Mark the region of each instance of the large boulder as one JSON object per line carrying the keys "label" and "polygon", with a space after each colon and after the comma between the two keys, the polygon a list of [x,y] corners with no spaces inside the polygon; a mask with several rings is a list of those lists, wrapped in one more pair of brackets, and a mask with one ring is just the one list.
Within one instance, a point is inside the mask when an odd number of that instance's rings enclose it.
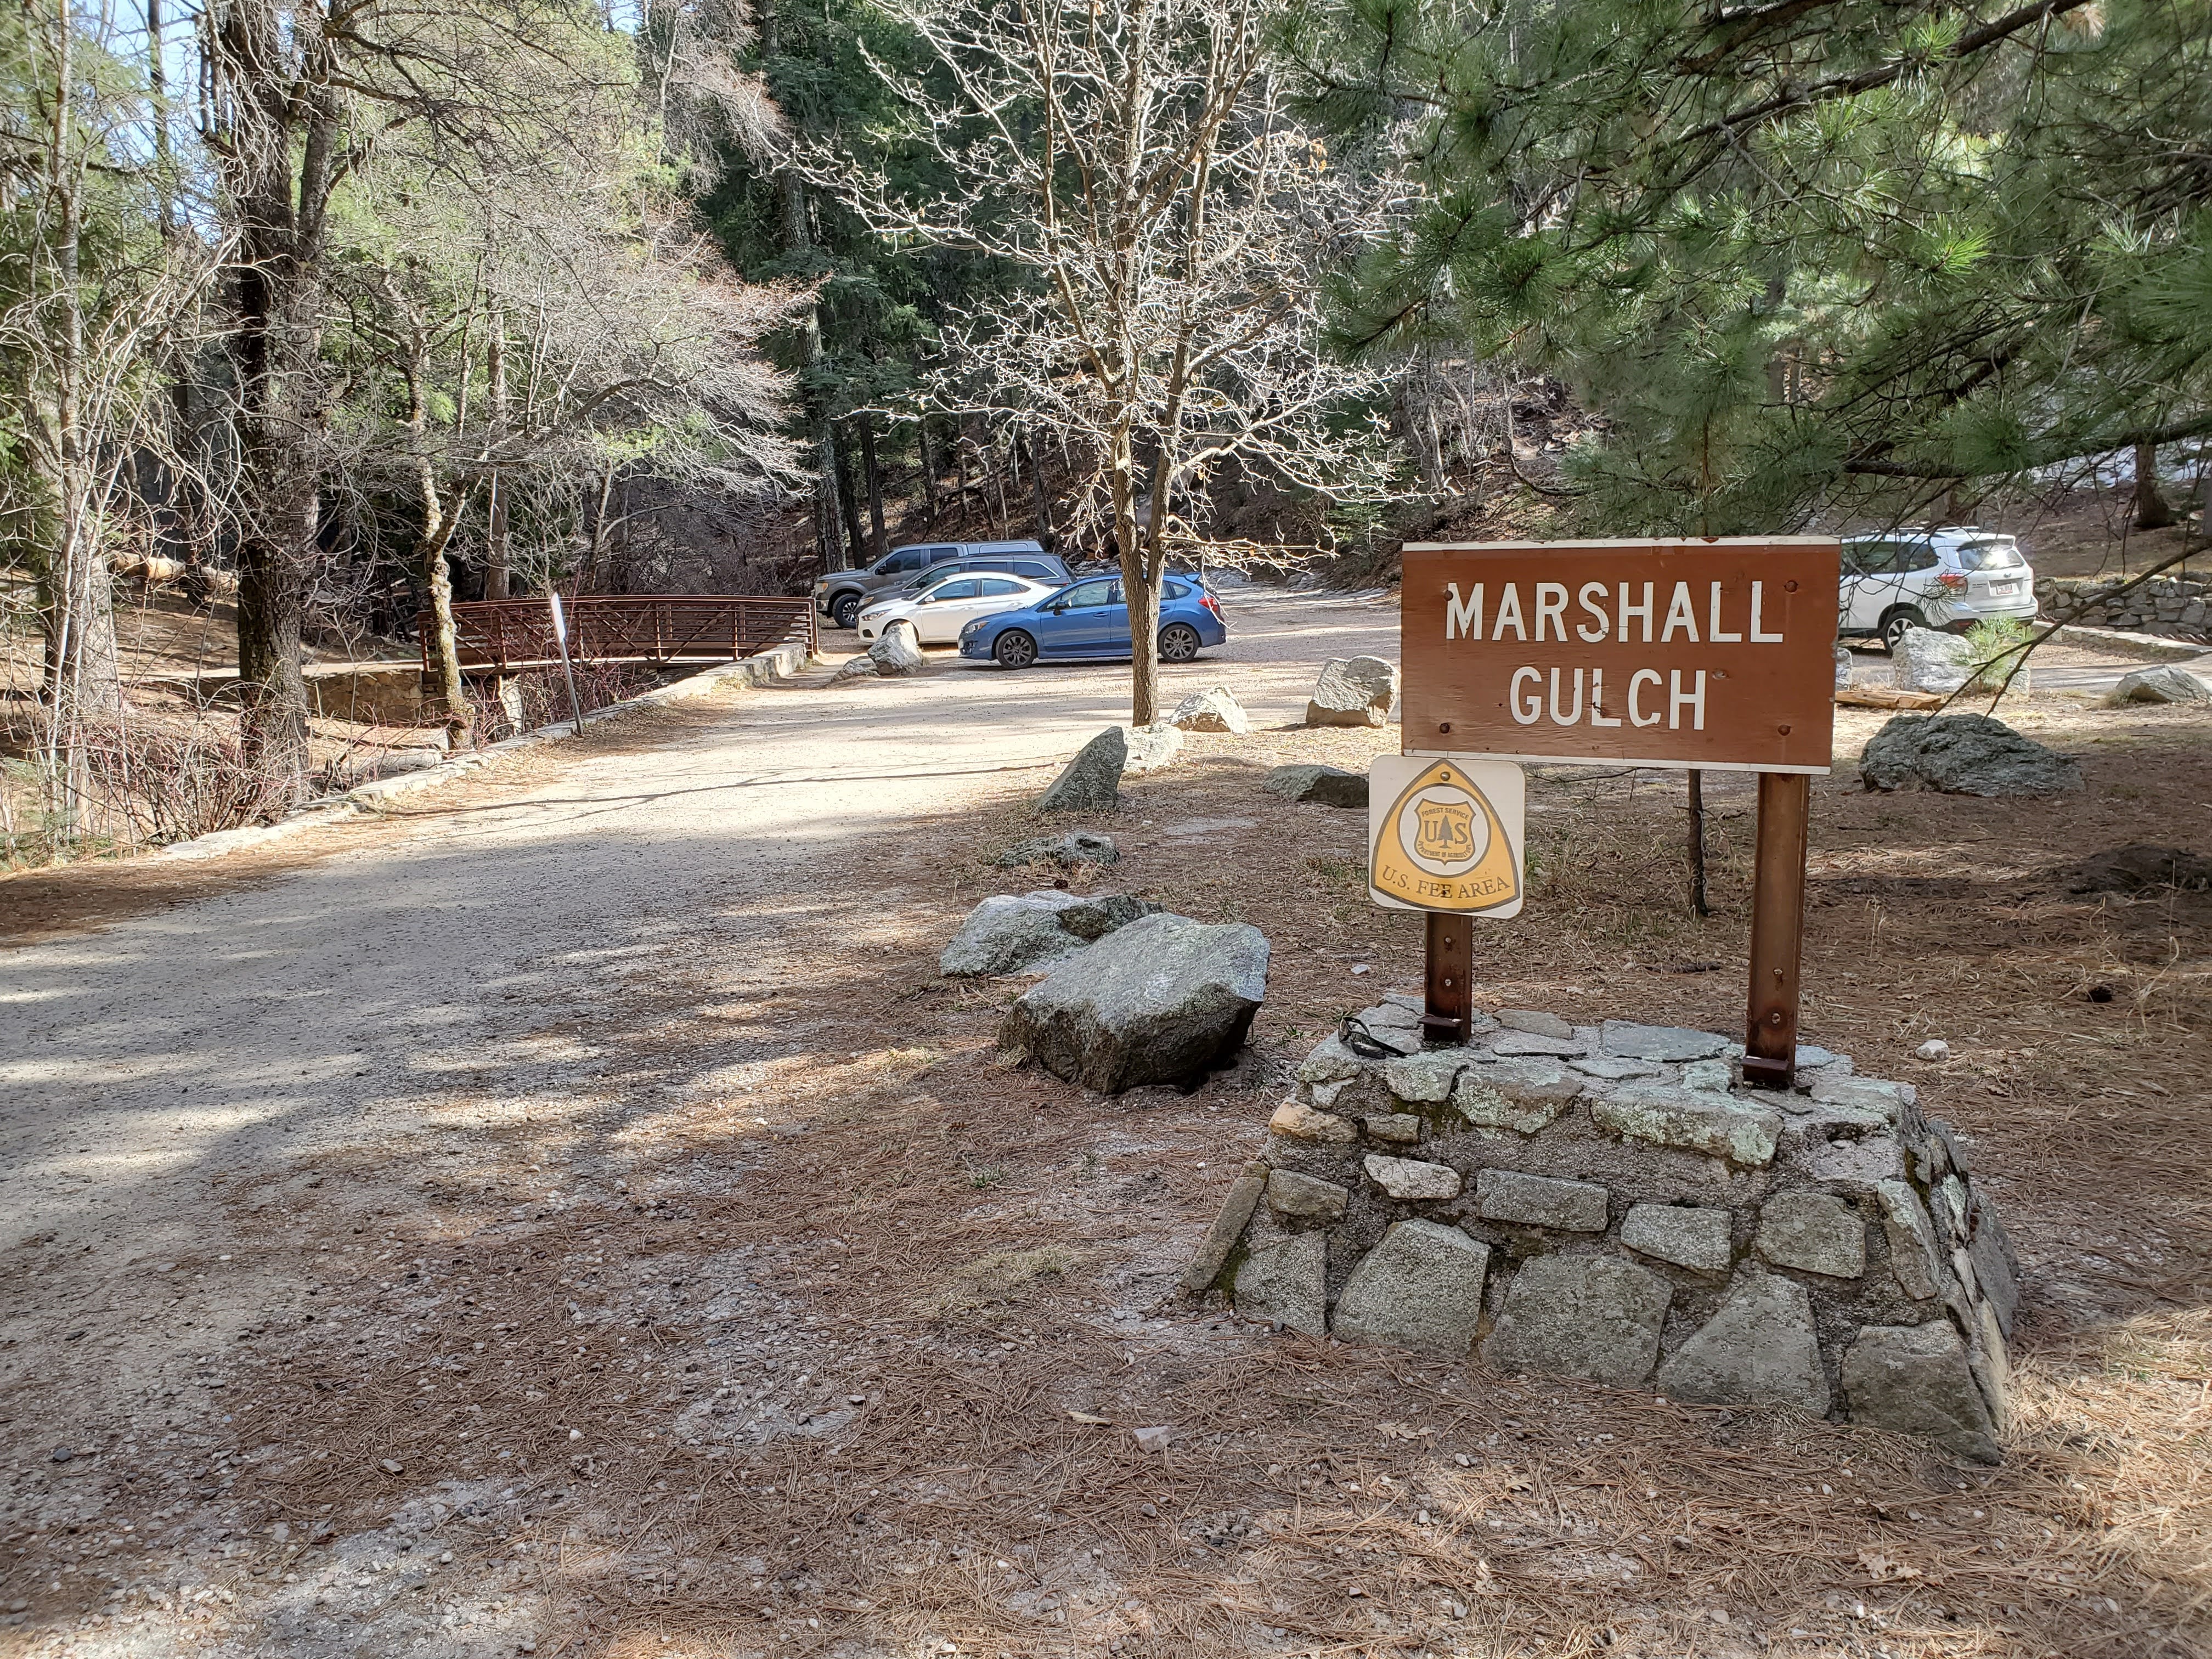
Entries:
{"label": "large boulder", "polygon": [[2024,737],[1996,720],[1976,714],[1936,715],[1906,714],[1891,720],[1869,741],[1861,762],[1862,783],[1869,791],[1923,789],[1986,797],[2049,795],[2084,787],[2078,763]]}
{"label": "large boulder", "polygon": [[1075,755],[1036,804],[1041,811],[1084,812],[1113,811],[1119,804],[1118,787],[1128,757],[1126,728],[1114,726],[1101,732]]}
{"label": "large boulder", "polygon": [[917,632],[911,623],[902,618],[891,622],[878,639],[870,647],[866,655],[877,664],[878,675],[886,677],[902,676],[919,672],[926,660],[919,646]]}
{"label": "large boulder", "polygon": [[1124,770],[1127,775],[1139,775],[1169,766],[1179,754],[1183,744],[1183,732],[1172,724],[1157,723],[1150,726],[1122,727],[1126,750]]}
{"label": "large boulder", "polygon": [[1251,729],[1250,718],[1227,689],[1217,686],[1186,695],[1169,716],[1168,724],[1182,730],[1247,734]]}
{"label": "large boulder", "polygon": [[1241,923],[1211,925],[1168,913],[1136,920],[1060,964],[1014,1004],[1001,1026],[1001,1047],[1030,1057],[1060,1078],[1105,1093],[1188,1078],[1241,1044],[1266,994],[1268,945],[1257,928]]}
{"label": "large boulder", "polygon": [[2212,684],[2179,665],[2166,664],[2141,669],[2124,675],[2110,695],[2109,702],[2116,706],[2134,702],[2154,703],[2199,703],[2212,701]]}
{"label": "large boulder", "polygon": [[1899,690],[1947,695],[1964,689],[1975,677],[1974,653],[1964,636],[1915,626],[1905,630],[1893,649],[1893,683]]}
{"label": "large boulder", "polygon": [[1309,726],[1381,726],[1388,723],[1396,708],[1400,680],[1398,666],[1380,658],[1363,656],[1343,659],[1331,659],[1324,665],[1308,706],[1305,723]]}
{"label": "large boulder", "polygon": [[1335,807],[1365,809],[1369,804],[1369,779],[1364,775],[1323,764],[1291,764],[1272,769],[1262,781],[1262,787],[1291,801],[1310,803]]}
{"label": "large boulder", "polygon": [[1119,861],[1118,848],[1111,836],[1090,831],[1077,830],[1060,835],[1036,837],[1018,843],[1000,854],[995,861],[999,867],[1012,868],[1038,862],[1049,862],[1070,872],[1082,864],[1109,865]]}
{"label": "large boulder", "polygon": [[1109,893],[1085,896],[1048,890],[1022,896],[987,897],[973,910],[940,957],[940,972],[948,976],[978,976],[1013,973],[1070,955],[1108,933],[1161,908],[1127,895]]}

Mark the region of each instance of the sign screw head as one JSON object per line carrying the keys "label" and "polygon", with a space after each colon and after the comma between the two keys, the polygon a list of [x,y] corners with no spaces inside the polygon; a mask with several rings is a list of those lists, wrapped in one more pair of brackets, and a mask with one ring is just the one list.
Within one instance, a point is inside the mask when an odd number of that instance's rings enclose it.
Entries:
{"label": "sign screw head", "polygon": [[1790,725],[1784,723],[1778,726],[1777,730],[1778,734],[1785,736],[1789,735],[1791,730]]}
{"label": "sign screw head", "polygon": [[1449,733],[1453,729],[1449,721],[1439,723],[1437,729],[1440,733]]}

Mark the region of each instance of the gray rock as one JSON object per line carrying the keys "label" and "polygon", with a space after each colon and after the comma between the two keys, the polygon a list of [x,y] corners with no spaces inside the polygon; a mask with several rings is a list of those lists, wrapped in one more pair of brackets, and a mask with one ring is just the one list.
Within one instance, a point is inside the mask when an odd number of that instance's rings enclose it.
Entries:
{"label": "gray rock", "polygon": [[1604,1053],[1647,1061],[1679,1063],[1721,1055],[1729,1048],[1729,1040],[1716,1034],[1682,1028],[1644,1025],[1631,1022],[1608,1019],[1603,1023],[1601,1046]]}
{"label": "gray rock", "polygon": [[1573,1231],[1601,1232],[1607,1225],[1608,1192],[1602,1185],[1543,1176],[1487,1167],[1477,1172],[1478,1211],[1486,1219]]}
{"label": "gray rock", "polygon": [[1864,1328],[1843,1356],[1839,1377],[1851,1420],[1923,1437],[1958,1455],[1990,1465],[2001,1461],[1994,1425],[1984,1398],[1972,1375],[1965,1346],[1948,1319],[1939,1318],[1917,1326]]}
{"label": "gray rock", "polygon": [[1262,781],[1262,787],[1289,800],[1341,808],[1365,809],[1369,803],[1369,782],[1365,775],[1330,766],[1317,764],[1292,764],[1272,769]]}
{"label": "gray rock", "polygon": [[1275,1169],[1267,1178],[1267,1197],[1270,1209],[1279,1217],[1286,1219],[1334,1221],[1343,1217],[1349,1197],[1348,1190],[1339,1184],[1295,1171]]}
{"label": "gray rock", "polygon": [[1561,1058],[1577,1057],[1585,1053],[1587,1045],[1570,1036],[1563,1038],[1517,1030],[1506,1030],[1495,1038],[1490,1045],[1491,1053],[1502,1057],[1520,1057],[1537,1055]]}
{"label": "gray rock", "polygon": [[1600,1079],[1615,1081],[1663,1075],[1663,1069],[1660,1065],[1645,1061],[1601,1054],[1568,1059],[1566,1064],[1573,1070]]}
{"label": "gray rock", "polygon": [[1946,695],[1963,689],[1974,676],[1973,651],[1963,636],[1917,626],[1907,629],[1893,648],[1892,668],[1893,684],[1900,690]]}
{"label": "gray rock", "polygon": [[1233,1297],[1238,1316],[1318,1336],[1327,1334],[1325,1288],[1326,1233],[1317,1230],[1292,1233],[1281,1229],[1263,1213],[1255,1218],[1245,1258],[1236,1270]]}
{"label": "gray rock", "polygon": [[1730,1061],[1724,1060],[1707,1060],[1690,1062],[1683,1067],[1680,1081],[1682,1087],[1694,1091],[1726,1094],[1735,1084],[1734,1068]]}
{"label": "gray rock", "polygon": [[886,678],[900,677],[917,672],[924,666],[925,659],[919,645],[917,632],[912,623],[902,618],[893,621],[869,648],[866,656],[876,664],[878,675]]}
{"label": "gray rock", "polygon": [[1424,1135],[1424,1121],[1419,1115],[1410,1114],[1383,1114],[1367,1116],[1361,1121],[1370,1138],[1388,1143],[1400,1145],[1417,1144]]}
{"label": "gray rock", "polygon": [[1804,1072],[1835,1065],[1840,1061],[1846,1061],[1846,1058],[1818,1045],[1800,1042],[1796,1050],[1795,1062],[1797,1071]]}
{"label": "gray rock", "polygon": [[1001,1048],[1032,1057],[1057,1076],[1100,1091],[1116,1092],[1143,1084],[1174,1081],[1194,1074],[1241,1044],[1266,992],[1268,944],[1257,929],[1245,923],[1208,925],[1169,913],[1143,916],[1061,963],[1012,1005],[1001,1028]]}
{"label": "gray rock", "polygon": [[1911,1085],[1894,1081],[1841,1074],[1824,1074],[1812,1084],[1808,1097],[1816,1103],[1845,1106],[1872,1112],[1893,1123],[1901,1107],[1915,1103],[1918,1093]]}
{"label": "gray rock", "polygon": [[2008,1414],[2009,1367],[2008,1354],[1992,1307],[1984,1300],[1972,1303],[1966,1316],[1969,1327],[1968,1364],[1994,1422],[2001,1432],[2006,1425]]}
{"label": "gray rock", "polygon": [[1771,1162],[1782,1127],[1781,1115],[1768,1108],[1725,1097],[1644,1084],[1629,1084],[1591,1105],[1592,1119],[1600,1126],[1633,1139],[1696,1151],[1740,1164],[1759,1166]]}
{"label": "gray rock", "polygon": [[1651,1373],[1672,1291],[1668,1280],[1649,1270],[1612,1256],[1547,1255],[1526,1262],[1512,1281],[1495,1328],[1482,1346],[1484,1359],[1499,1370],[1553,1373],[1589,1378],[1614,1387],[1638,1387]]}
{"label": "gray rock", "polygon": [[1970,1180],[1969,1218],[1971,1238],[1966,1249],[1982,1291],[1995,1312],[2002,1335],[2008,1339],[2012,1334],[2019,1296],[2016,1259],[1999,1223],[1995,1206],[1978,1185]]}
{"label": "gray rock", "polygon": [[1350,1121],[1292,1099],[1279,1105],[1270,1118],[1270,1133],[1290,1139],[1322,1144],[1348,1144],[1358,1140],[1358,1131]]}
{"label": "gray rock", "polygon": [[1467,1066],[1452,1094],[1453,1108],[1476,1127],[1511,1128],[1523,1134],[1533,1134],[1552,1124],[1583,1091],[1583,1079],[1569,1076],[1556,1061],[1534,1057]]}
{"label": "gray rock", "polygon": [[1079,896],[1046,889],[1024,896],[1030,899],[1057,903],[1057,919],[1061,928],[1082,941],[1091,942],[1146,915],[1163,913],[1164,906],[1121,893],[1098,893]]}
{"label": "gray rock", "polygon": [[1902,1180],[1905,1173],[1902,1146],[1894,1133],[1869,1133],[1859,1139],[1833,1139],[1808,1150],[1807,1171],[1814,1180],[1836,1187],[1870,1191],[1890,1181]]}
{"label": "gray rock", "polygon": [[1396,665],[1379,658],[1362,656],[1346,659],[1331,659],[1324,665],[1307,708],[1307,726],[1380,726],[1387,724],[1396,707],[1399,688],[1399,672]]}
{"label": "gray rock", "polygon": [[1710,1403],[1789,1405],[1812,1415],[1824,1415],[1830,1407],[1830,1389],[1822,1364],[1808,1292],[1798,1282],[1753,1268],[1741,1273],[1721,1309],[1661,1366],[1657,1381],[1662,1393],[1681,1399]]}
{"label": "gray rock", "polygon": [[1202,1293],[1212,1285],[1252,1216],[1267,1183],[1262,1166],[1252,1165],[1231,1184],[1221,1209],[1182,1279],[1184,1288],[1194,1293]]}
{"label": "gray rock", "polygon": [[1113,811],[1119,804],[1118,787],[1128,755],[1124,727],[1114,726],[1101,732],[1075,755],[1036,804],[1041,811],[1088,812]]}
{"label": "gray rock", "polygon": [[2212,684],[2180,665],[2167,664],[2137,670],[2123,676],[2108,697],[2113,707],[2133,702],[2151,703],[2194,703],[2212,701]]}
{"label": "gray rock", "polygon": [[1084,896],[1046,890],[1020,896],[999,896],[984,899],[969,915],[940,957],[940,971],[949,977],[1010,974],[1065,957],[1093,940],[1160,908],[1127,895],[1104,894]]}
{"label": "gray rock", "polygon": [[1574,1028],[1565,1019],[1555,1014],[1540,1011],[1502,1009],[1496,1015],[1497,1024],[1507,1030],[1560,1039],[1572,1039],[1575,1036]]}
{"label": "gray rock", "polygon": [[1829,1193],[1802,1189],[1773,1194],[1763,1203],[1753,1246],[1762,1258],[1772,1264],[1841,1279],[1862,1278],[1865,1270],[1865,1225],[1855,1207]]}
{"label": "gray rock", "polygon": [[1301,1083],[1319,1084],[1346,1080],[1364,1075],[1370,1063],[1344,1046],[1338,1036],[1333,1034],[1314,1048],[1300,1065],[1297,1075]]}
{"label": "gray rock", "polygon": [[1881,1181],[1875,1190],[1881,1209],[1893,1275],[1905,1295],[1917,1300],[1929,1300],[1939,1294],[1942,1274],[1931,1223],[1917,1194],[1906,1181],[1898,1179]]}
{"label": "gray rock", "polygon": [[1457,1229],[1419,1218],[1393,1224],[1376,1247],[1353,1267],[1339,1297],[1332,1328],[1341,1340],[1407,1346],[1458,1357],[1466,1354],[1481,1316],[1489,1249]]}
{"label": "gray rock", "polygon": [[1091,831],[1079,830],[1025,840],[1001,854],[995,862],[1000,867],[1012,868],[1039,862],[1050,862],[1070,871],[1083,864],[1110,865],[1119,860],[1118,849],[1112,837]]}
{"label": "gray rock", "polygon": [[1034,898],[1005,896],[986,898],[971,912],[940,955],[940,972],[947,976],[975,976],[1006,974],[1064,957],[1082,949],[1085,942],[1062,928],[1059,916],[1062,905]]}
{"label": "gray rock", "polygon": [[1867,790],[1925,789],[1985,797],[2039,796],[2081,789],[2084,782],[2077,763],[2026,738],[1996,720],[1976,714],[1942,715],[1905,714],[1890,720],[1867,744],[1861,761],[1861,781]]}
{"label": "gray rock", "polygon": [[1853,655],[1848,648],[1839,644],[1834,647],[1834,688],[1838,690],[1846,689],[1851,684],[1854,667]]}
{"label": "gray rock", "polygon": [[1163,769],[1171,763],[1179,755],[1184,742],[1182,732],[1172,724],[1158,723],[1149,726],[1122,726],[1126,751],[1123,770],[1126,775],[1140,775]]}
{"label": "gray rock", "polygon": [[1250,718],[1227,689],[1217,686],[1185,696],[1169,716],[1169,724],[1182,730],[1246,734],[1251,730]]}
{"label": "gray rock", "polygon": [[1670,1264],[1704,1272],[1725,1272],[1731,1264],[1731,1215],[1728,1210],[1644,1202],[1632,1206],[1625,1217],[1620,1238],[1624,1247]]}
{"label": "gray rock", "polygon": [[1365,1172],[1391,1199],[1411,1201],[1441,1200],[1458,1197],[1462,1188],[1459,1172],[1443,1164],[1369,1153],[1363,1161]]}
{"label": "gray rock", "polygon": [[870,655],[864,653],[851,658],[841,665],[833,677],[833,684],[863,678],[873,678],[878,676],[878,665]]}
{"label": "gray rock", "polygon": [[1384,1064],[1384,1078],[1390,1092],[1397,1100],[1425,1104],[1440,1103],[1449,1098],[1461,1072],[1472,1061],[1465,1048],[1446,1048],[1413,1054],[1391,1060]]}

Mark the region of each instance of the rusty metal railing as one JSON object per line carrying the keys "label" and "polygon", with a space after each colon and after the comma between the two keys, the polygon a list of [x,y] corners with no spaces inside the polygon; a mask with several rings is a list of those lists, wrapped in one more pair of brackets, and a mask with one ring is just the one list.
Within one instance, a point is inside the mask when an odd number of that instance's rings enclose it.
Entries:
{"label": "rusty metal railing", "polygon": [[[570,652],[577,660],[673,662],[737,660],[788,641],[804,643],[811,656],[816,644],[814,609],[810,599],[776,596],[584,595],[566,602]],[[453,606],[457,654],[463,672],[505,672],[558,665],[561,659],[549,607],[543,599],[458,603]],[[434,625],[428,611],[416,617],[423,672],[433,672]]]}

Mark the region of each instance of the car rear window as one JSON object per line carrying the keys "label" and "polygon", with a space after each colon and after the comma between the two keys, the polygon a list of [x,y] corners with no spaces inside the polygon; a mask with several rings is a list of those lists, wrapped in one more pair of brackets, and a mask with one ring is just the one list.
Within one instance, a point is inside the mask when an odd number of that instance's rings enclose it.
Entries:
{"label": "car rear window", "polygon": [[1178,582],[1170,581],[1164,584],[1163,592],[1166,598],[1176,599],[1182,599],[1189,597],[1190,590],[1187,585]]}
{"label": "car rear window", "polygon": [[2008,539],[1964,544],[1958,550],[1958,563],[1962,571],[1972,573],[1984,570],[2014,569],[2023,567],[2025,562],[2014,541]]}

